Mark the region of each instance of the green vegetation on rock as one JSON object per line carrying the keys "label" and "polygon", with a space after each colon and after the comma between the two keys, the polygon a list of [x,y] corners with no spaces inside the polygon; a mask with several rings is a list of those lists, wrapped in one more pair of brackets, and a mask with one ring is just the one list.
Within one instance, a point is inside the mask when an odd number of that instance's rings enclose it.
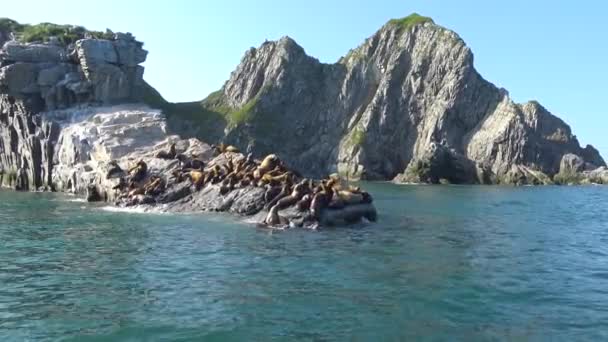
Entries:
{"label": "green vegetation on rock", "polygon": [[256,97],[249,101],[244,105],[240,108],[231,111],[226,114],[228,120],[232,126],[236,126],[250,120],[252,116],[252,113],[258,102],[259,98],[260,97]]}
{"label": "green vegetation on rock", "polygon": [[560,185],[578,185],[582,183],[583,182],[583,178],[581,174],[577,173],[557,173],[553,178],[554,183]]}
{"label": "green vegetation on rock", "polygon": [[416,25],[426,23],[428,22],[433,23],[435,22],[429,17],[422,16],[416,13],[414,13],[406,17],[398,19],[392,19],[388,21],[389,25],[393,25],[398,27],[402,31],[407,30]]}
{"label": "green vegetation on rock", "polygon": [[81,26],[67,25],[60,25],[49,23],[42,23],[34,25],[25,24],[21,24],[11,19],[5,18],[0,18],[0,32],[11,32],[15,33],[17,39],[24,42],[47,42],[52,37],[56,37],[62,44],[67,45],[84,38],[87,34],[94,38],[101,39],[113,39],[114,33],[109,30],[105,32],[97,31],[91,31]]}
{"label": "green vegetation on rock", "polygon": [[351,146],[360,146],[364,144],[366,139],[366,134],[364,130],[360,128],[356,128],[351,134],[348,140],[348,145]]}

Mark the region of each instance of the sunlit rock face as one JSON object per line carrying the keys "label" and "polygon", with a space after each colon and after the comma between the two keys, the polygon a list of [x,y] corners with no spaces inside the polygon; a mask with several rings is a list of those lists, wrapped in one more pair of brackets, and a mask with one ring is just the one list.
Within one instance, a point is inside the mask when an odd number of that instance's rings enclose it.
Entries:
{"label": "sunlit rock face", "polygon": [[592,146],[582,148],[568,125],[534,101],[523,104],[513,102],[506,91],[483,79],[474,68],[472,52],[456,33],[427,20],[405,26],[392,20],[361,45],[333,64],[324,64],[306,54],[303,48],[288,37],[266,43],[247,52],[220,92],[202,102],[210,110],[229,112],[224,108],[232,108],[240,116],[228,117],[225,132],[225,140],[240,146],[248,146],[253,152],[261,155],[274,150],[292,165],[315,176],[336,172],[355,178],[419,182],[547,184],[559,170],[562,156],[569,153],[577,155],[596,167],[606,165],[599,154]]}

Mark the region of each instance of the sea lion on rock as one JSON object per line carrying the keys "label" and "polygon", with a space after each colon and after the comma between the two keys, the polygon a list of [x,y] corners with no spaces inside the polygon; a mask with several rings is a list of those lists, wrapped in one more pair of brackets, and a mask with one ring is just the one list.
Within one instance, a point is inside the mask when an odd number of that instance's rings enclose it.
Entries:
{"label": "sea lion on rock", "polygon": [[280,200],[285,197],[289,195],[291,191],[291,185],[288,181],[282,186],[281,190],[278,195],[277,195],[269,202],[265,205],[265,209],[267,209],[271,208]]}
{"label": "sea lion on rock", "polygon": [[258,166],[254,172],[254,176],[257,180],[261,179],[264,174],[271,171],[277,167],[279,165],[280,161],[278,157],[274,154],[271,154],[266,156],[259,166]]}
{"label": "sea lion on rock", "polygon": [[337,192],[337,193],[339,197],[344,203],[346,205],[358,204],[363,203],[364,198],[363,194],[345,190],[342,190]]}
{"label": "sea lion on rock", "polygon": [[177,154],[176,149],[176,145],[175,143],[171,143],[171,144],[168,151],[159,151],[155,156],[156,158],[163,159],[173,159],[175,158]]}
{"label": "sea lion on rock", "polygon": [[275,206],[277,210],[281,210],[293,205],[297,203],[308,191],[308,183],[304,180],[296,185],[293,189],[292,193],[288,196],[285,197],[278,200]]}
{"label": "sea lion on rock", "polygon": [[312,197],[312,195],[311,194],[307,194],[303,196],[302,199],[297,202],[296,206],[299,211],[304,212],[309,210],[310,208]]}
{"label": "sea lion on rock", "polygon": [[275,205],[275,207],[271,208],[268,213],[264,221],[265,224],[271,226],[288,225],[289,221],[285,218],[279,215],[278,213],[278,209]]}
{"label": "sea lion on rock", "polygon": [[310,216],[314,219],[318,221],[320,218],[321,213],[328,205],[330,201],[329,194],[323,191],[314,195],[311,202],[310,207]]}
{"label": "sea lion on rock", "polygon": [[206,178],[205,177],[205,173],[202,171],[191,170],[188,174],[189,177],[193,185],[194,185],[197,190],[199,190],[204,186]]}
{"label": "sea lion on rock", "polygon": [[239,153],[239,149],[232,145],[227,145],[223,143],[218,144],[220,145],[212,145],[211,147],[214,151],[214,155],[219,155],[227,152],[238,153]]}
{"label": "sea lion on rock", "polygon": [[162,178],[158,177],[155,177],[149,181],[145,186],[144,184],[144,193],[145,195],[149,195],[156,196],[163,192],[165,187]]}
{"label": "sea lion on rock", "polygon": [[130,169],[129,168],[129,173],[131,181],[136,182],[138,182],[144,179],[147,173],[147,164],[142,160],[140,160],[135,166]]}
{"label": "sea lion on rock", "polygon": [[176,158],[180,161],[180,168],[185,171],[194,170],[203,170],[205,166],[205,163],[201,160],[194,158],[190,158],[182,154],[178,154]]}

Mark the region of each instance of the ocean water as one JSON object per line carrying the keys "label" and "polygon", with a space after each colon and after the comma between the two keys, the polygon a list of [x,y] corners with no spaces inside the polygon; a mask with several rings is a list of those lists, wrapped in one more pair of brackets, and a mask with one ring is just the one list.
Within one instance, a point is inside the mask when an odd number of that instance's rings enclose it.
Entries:
{"label": "ocean water", "polygon": [[380,214],[378,223],[317,231],[272,231],[253,227],[229,216],[215,214],[189,215],[163,215],[108,211],[104,206],[83,203],[65,195],[0,192],[0,341],[235,341],[298,340],[323,341],[400,341],[404,340],[461,341],[608,341],[608,187],[399,186],[388,184],[364,184],[374,196]]}

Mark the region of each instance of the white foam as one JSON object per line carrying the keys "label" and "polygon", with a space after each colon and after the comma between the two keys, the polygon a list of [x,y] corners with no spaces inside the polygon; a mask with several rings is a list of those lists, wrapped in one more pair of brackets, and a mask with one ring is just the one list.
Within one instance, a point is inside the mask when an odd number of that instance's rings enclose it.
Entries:
{"label": "white foam", "polygon": [[143,214],[147,214],[151,212],[147,211],[146,210],[146,209],[142,207],[128,207],[130,208],[111,206],[105,206],[98,209],[109,212],[130,213]]}

